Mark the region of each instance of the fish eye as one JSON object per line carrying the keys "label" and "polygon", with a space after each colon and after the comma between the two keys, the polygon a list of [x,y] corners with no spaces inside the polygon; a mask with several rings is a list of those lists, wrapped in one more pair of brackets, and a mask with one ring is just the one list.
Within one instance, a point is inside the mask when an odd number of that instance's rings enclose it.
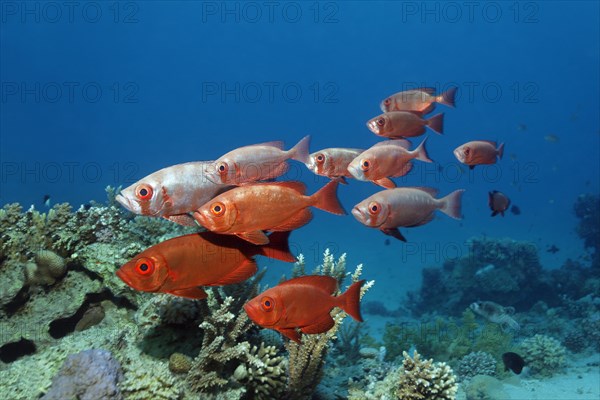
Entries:
{"label": "fish eye", "polygon": [[139,184],[135,189],[135,194],[138,199],[143,200],[147,200],[151,198],[153,194],[153,190],[151,186],[147,184]]}
{"label": "fish eye", "polygon": [[385,105],[389,105],[391,102],[390,98],[386,98],[388,99],[385,99],[384,103]]}
{"label": "fish eye", "polygon": [[362,160],[361,163],[361,168],[363,171],[367,171],[370,167],[370,163],[369,160]]}
{"label": "fish eye", "polygon": [[467,155],[471,154],[470,153],[470,148],[468,147],[467,146],[464,150],[464,154]]}
{"label": "fish eye", "polygon": [[385,120],[382,118],[381,118],[376,121],[377,125],[382,127],[383,126],[385,125]]}
{"label": "fish eye", "polygon": [[273,299],[270,297],[266,296],[261,299],[261,305],[264,311],[269,312],[273,310],[274,304],[275,304]]}
{"label": "fish eye", "polygon": [[217,171],[220,173],[226,173],[228,169],[228,165],[226,163],[222,162],[217,165]]}
{"label": "fish eye", "polygon": [[374,215],[375,214],[379,213],[381,209],[380,205],[376,202],[371,202],[368,207],[370,213]]}
{"label": "fish eye", "polygon": [[320,154],[316,156],[316,161],[319,163],[323,163],[325,160],[325,158],[323,154]]}
{"label": "fish eye", "polygon": [[151,259],[143,257],[143,258],[138,259],[136,263],[135,268],[138,274],[145,276],[149,275],[153,273],[155,268],[154,261]]}
{"label": "fish eye", "polygon": [[213,215],[218,217],[219,216],[223,215],[223,214],[225,211],[225,206],[223,203],[219,202],[218,202],[211,205],[210,210]]}

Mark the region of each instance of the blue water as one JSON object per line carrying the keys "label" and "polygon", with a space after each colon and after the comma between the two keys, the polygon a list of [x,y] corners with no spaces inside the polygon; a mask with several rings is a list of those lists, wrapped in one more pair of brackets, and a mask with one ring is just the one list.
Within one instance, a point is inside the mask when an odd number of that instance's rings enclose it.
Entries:
{"label": "blue water", "polygon": [[[267,2],[83,2],[71,8],[61,3],[3,1],[1,5],[0,51],[0,204],[19,202],[40,208],[43,195],[49,194],[54,202],[85,203],[92,199],[103,200],[106,185],[125,186],[158,169],[182,162],[213,159],[238,146],[282,139],[289,148],[305,135],[312,134],[311,151],[327,147],[368,147],[380,140],[366,128],[365,121],[379,114],[379,101],[393,93],[418,86],[459,87],[456,110],[438,104],[436,110],[445,112],[445,135],[427,134],[429,155],[444,168],[422,164],[398,184],[435,186],[444,195],[455,189],[465,188],[462,223],[442,215],[427,226],[402,230],[412,244],[384,243],[387,236],[362,226],[352,216],[340,217],[315,210],[313,221],[293,234],[294,245],[312,262],[318,262],[325,247],[349,254],[349,264],[365,263],[364,277],[380,281],[369,296],[399,303],[404,290],[420,285],[420,269],[427,265],[439,265],[471,236],[484,235],[534,241],[542,249],[554,243],[562,249],[557,254],[541,253],[545,267],[559,267],[567,257],[578,258],[582,245],[575,233],[572,205],[579,194],[599,192],[599,6],[597,2],[498,2],[466,4],[462,2],[297,2],[272,4]],[[506,157],[495,167],[477,168],[458,177],[453,148],[474,138],[506,142]],[[521,216],[489,217],[487,191],[502,190],[521,208]],[[353,181],[338,190],[346,209],[381,189],[369,183]],[[295,162],[288,178],[303,180],[313,193],[327,181]],[[278,276],[290,267],[276,265]],[[545,140],[546,135],[555,135],[559,141]]]}

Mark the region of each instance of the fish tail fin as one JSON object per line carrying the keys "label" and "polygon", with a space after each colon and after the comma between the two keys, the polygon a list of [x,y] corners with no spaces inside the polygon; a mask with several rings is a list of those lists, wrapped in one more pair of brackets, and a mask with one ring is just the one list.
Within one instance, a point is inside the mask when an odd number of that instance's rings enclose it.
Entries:
{"label": "fish tail fin", "polygon": [[461,199],[465,189],[459,189],[440,199],[443,204],[440,210],[441,211],[451,217],[457,219],[462,219],[461,210]]}
{"label": "fish tail fin", "polygon": [[360,310],[360,290],[362,285],[364,284],[365,280],[361,280],[352,284],[342,295],[338,296],[338,306],[349,315],[356,320],[360,322],[363,321]]}
{"label": "fish tail fin", "polygon": [[498,156],[501,160],[504,152],[504,143],[501,143],[498,148],[497,151]]}
{"label": "fish tail fin", "polygon": [[258,250],[258,254],[263,255],[270,258],[277,259],[286,262],[295,262],[296,258],[290,251],[288,239],[291,232],[289,230],[284,232],[274,232],[269,235],[269,243],[265,245],[261,246],[257,246]]}
{"label": "fish tail fin", "polygon": [[335,181],[331,181],[322,188],[310,197],[315,201],[313,205],[317,208],[334,214],[343,215],[347,214],[342,205],[341,205],[337,196],[337,189],[339,182]]}
{"label": "fish tail fin", "polygon": [[289,150],[289,154],[291,155],[291,159],[301,162],[305,164],[309,164],[310,160],[309,159],[309,155],[310,135],[307,135],[298,142],[293,148]]}
{"label": "fish tail fin", "polygon": [[415,158],[418,160],[431,163],[433,162],[429,157],[427,153],[427,151],[425,145],[427,138],[425,138],[413,152],[416,156]]}
{"label": "fish tail fin", "polygon": [[443,113],[439,113],[426,120],[427,126],[432,129],[435,133],[442,135],[443,133],[443,121],[444,115]]}
{"label": "fish tail fin", "polygon": [[455,98],[458,88],[459,87],[451,87],[445,92],[438,96],[437,97],[436,99],[438,103],[443,104],[449,106],[453,108],[455,107]]}

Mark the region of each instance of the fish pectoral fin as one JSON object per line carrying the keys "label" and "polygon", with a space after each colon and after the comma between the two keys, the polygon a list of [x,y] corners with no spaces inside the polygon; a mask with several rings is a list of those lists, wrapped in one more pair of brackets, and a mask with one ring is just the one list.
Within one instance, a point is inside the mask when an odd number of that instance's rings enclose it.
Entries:
{"label": "fish pectoral fin", "polygon": [[380,179],[372,181],[374,183],[379,186],[389,189],[395,188],[397,186],[396,185],[391,179],[387,178],[383,178],[381,179]]}
{"label": "fish pectoral fin", "polygon": [[244,281],[248,279],[254,275],[257,271],[257,265],[255,261],[251,259],[245,259],[239,267],[225,276],[216,282],[213,283],[209,286],[217,286],[233,284],[239,283]]}
{"label": "fish pectoral fin", "polygon": [[276,231],[291,231],[307,224],[312,218],[312,214],[309,208],[305,208],[296,213],[283,223],[275,227],[271,228],[271,230]]}
{"label": "fish pectoral fin", "polygon": [[299,332],[294,328],[278,328],[280,329],[276,329],[276,330],[289,339],[299,344],[301,344],[300,337],[301,337]]}
{"label": "fish pectoral fin", "polygon": [[404,242],[407,242],[406,238],[404,237],[398,229],[399,228],[383,228],[385,229],[381,229],[381,230],[384,234],[389,235]]}
{"label": "fish pectoral fin", "polygon": [[176,296],[181,297],[192,299],[202,299],[207,298],[207,294],[202,288],[196,287],[181,289],[172,290],[167,292],[168,293]]}
{"label": "fish pectoral fin", "polygon": [[173,222],[183,226],[197,227],[198,225],[196,221],[193,217],[188,214],[175,214],[177,215],[173,215],[164,217],[166,219]]}
{"label": "fish pectoral fin", "polygon": [[254,231],[235,234],[239,237],[253,244],[258,245],[265,245],[269,243],[269,239],[267,235],[262,231],[258,230],[260,231]]}
{"label": "fish pectoral fin", "polygon": [[475,165],[469,165],[469,169],[472,170],[475,168]]}
{"label": "fish pectoral fin", "polygon": [[334,326],[334,321],[328,313],[324,318],[311,325],[306,326],[301,328],[301,331],[306,334],[315,334],[327,332],[329,330]]}
{"label": "fish pectoral fin", "polygon": [[391,177],[399,177],[407,175],[412,169],[413,168],[413,164],[412,162],[408,162],[403,166],[401,167],[397,174],[395,174]]}

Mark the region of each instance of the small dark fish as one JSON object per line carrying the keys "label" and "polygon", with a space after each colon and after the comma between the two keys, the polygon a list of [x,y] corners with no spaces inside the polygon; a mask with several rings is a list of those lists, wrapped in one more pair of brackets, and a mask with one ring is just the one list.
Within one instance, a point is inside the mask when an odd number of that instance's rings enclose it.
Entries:
{"label": "small dark fish", "polygon": [[505,371],[510,370],[517,374],[521,373],[525,364],[525,362],[521,356],[513,352],[507,352],[502,355],[502,359],[505,367]]}
{"label": "small dark fish", "polygon": [[522,123],[518,125],[517,129],[520,131],[526,131],[527,129],[527,125]]}
{"label": "small dark fish", "polygon": [[501,192],[495,190],[488,193],[488,204],[492,212],[491,216],[493,217],[500,213],[504,217],[505,211],[509,208],[510,204],[510,199],[506,195]]}
{"label": "small dark fish", "polygon": [[390,239],[388,239],[386,238],[384,242],[384,245],[389,246],[391,243]]}
{"label": "small dark fish", "polygon": [[546,251],[553,254],[554,254],[561,250],[555,245],[553,243],[553,245],[548,247]]}
{"label": "small dark fish", "polygon": [[46,194],[43,198],[43,205],[47,207],[50,207],[51,199],[50,195]]}
{"label": "small dark fish", "polygon": [[510,210],[512,214],[516,215],[520,215],[521,213],[521,211],[519,207],[515,205],[513,205]]}
{"label": "small dark fish", "polygon": [[91,203],[87,203],[83,204],[84,211],[85,210],[87,210],[91,209],[92,205]]}

